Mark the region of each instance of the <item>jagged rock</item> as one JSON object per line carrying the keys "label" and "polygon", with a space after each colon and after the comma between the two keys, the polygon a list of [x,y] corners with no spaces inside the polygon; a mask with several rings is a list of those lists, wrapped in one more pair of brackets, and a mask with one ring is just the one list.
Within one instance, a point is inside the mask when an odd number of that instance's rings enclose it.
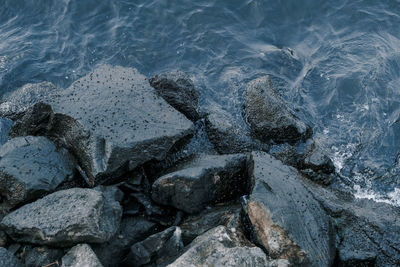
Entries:
{"label": "jagged rock", "polygon": [[303,157],[302,158],[300,164],[299,164],[301,169],[311,169],[316,172],[320,172],[328,174],[332,173],[336,170],[332,161],[321,148],[319,145],[314,142],[311,142],[307,147],[307,151]]}
{"label": "jagged rock", "polygon": [[127,217],[122,219],[119,231],[117,233],[112,239],[104,243],[100,244],[93,244],[92,247],[95,252],[102,263],[106,267],[116,267],[120,266],[121,262],[128,253],[130,248],[133,244],[141,241],[153,234],[155,234],[158,228],[157,224],[146,219],[142,217]]}
{"label": "jagged rock", "polygon": [[1,118],[0,116],[0,146],[7,142],[9,139],[9,133],[11,129],[14,122],[12,120],[5,118]]}
{"label": "jagged rock", "polygon": [[212,209],[204,211],[197,215],[188,216],[180,226],[182,233],[182,239],[185,245],[193,241],[196,237],[201,235],[212,228],[223,225],[229,228],[233,228],[237,229],[240,228],[241,223],[240,212],[242,207],[238,204],[234,203],[235,204],[229,204],[217,205]]}
{"label": "jagged rock", "polygon": [[130,251],[125,262],[128,266],[140,266],[153,263],[157,266],[164,266],[166,265],[177,257],[179,253],[183,248],[183,244],[181,238],[181,229],[178,227],[171,227],[161,232],[153,235],[142,241],[131,246]]}
{"label": "jagged rock", "polygon": [[26,205],[16,210],[4,217],[0,225],[13,240],[36,244],[63,247],[82,242],[95,243],[102,243],[110,239],[117,231],[120,223],[122,211],[120,205],[114,199],[106,198],[101,192],[90,189],[73,188],[56,192],[42,198],[32,203]]}
{"label": "jagged rock", "polygon": [[4,247],[0,247],[0,266],[15,267],[22,267],[22,265],[20,261],[10,252],[5,248]]}
{"label": "jagged rock", "polygon": [[193,132],[193,123],[163,100],[149,84],[145,77],[135,69],[116,66],[103,65],[87,75],[76,81],[68,88],[46,98],[43,102],[50,104],[56,114],[54,120],[51,134],[64,142],[78,159],[82,168],[86,173],[91,181],[96,184],[110,182],[127,171],[135,168],[152,159],[159,160],[163,159],[172,148],[181,141],[190,137]]}
{"label": "jagged rock", "polygon": [[243,154],[234,154],[232,155],[202,155],[177,167],[178,170],[165,175],[156,180],[152,188],[152,199],[158,203],[165,205],[169,205],[189,213],[196,213],[201,211],[208,205],[231,199],[247,193],[248,183],[246,175],[246,164],[247,156]]}
{"label": "jagged rock", "polygon": [[199,97],[197,92],[192,81],[187,74],[178,70],[168,72],[157,75],[150,79],[149,81],[152,87],[156,89],[157,93],[162,97],[172,106],[185,115],[189,120],[195,121],[199,119],[199,115],[198,110],[199,110],[198,101]]}
{"label": "jagged rock", "polygon": [[335,256],[335,243],[334,230],[331,221],[319,204],[312,196],[311,192],[304,186],[299,173],[294,168],[284,165],[278,160],[263,152],[253,152],[251,156],[249,173],[254,185],[245,207],[248,220],[252,228],[252,235],[255,241],[267,250],[272,259],[287,259],[292,265],[323,266],[331,266]]}
{"label": "jagged rock", "polygon": [[52,263],[56,262],[60,262],[60,260],[63,256],[64,254],[63,250],[59,249],[55,249],[46,247],[33,247],[27,246],[22,250],[24,251],[22,257],[24,262],[24,266],[26,267],[30,267],[45,266]]}
{"label": "jagged rock", "polygon": [[230,230],[224,226],[219,226],[208,231],[194,240],[188,247],[183,255],[167,266],[172,267],[201,266],[251,266],[258,267],[270,266],[265,253],[258,247],[251,246],[250,242],[244,240],[237,236],[236,232]]}
{"label": "jagged rock", "polygon": [[310,127],[300,120],[289,110],[284,102],[281,98],[275,91],[273,87],[272,82],[268,75],[263,77],[258,78],[247,84],[245,91],[245,108],[247,119],[253,131],[253,135],[260,140],[265,142],[271,139],[278,143],[285,142],[293,143],[299,140],[305,140],[312,135],[312,131]]}
{"label": "jagged rock", "polygon": [[0,147],[0,194],[4,199],[7,204],[11,207],[39,197],[45,193],[52,192],[65,180],[73,176],[74,163],[72,158],[65,149],[58,149],[51,141],[44,137],[25,136],[12,139]]}
{"label": "jagged rock", "polygon": [[273,145],[269,151],[267,153],[281,161],[286,165],[288,165],[296,168],[298,167],[298,163],[300,159],[302,156],[298,150],[297,147],[292,146],[286,143],[282,143],[282,144]]}
{"label": "jagged rock", "polygon": [[88,244],[80,244],[75,246],[63,257],[62,258],[62,263],[61,267],[81,267],[83,266],[88,267],[101,267],[103,266],[99,260],[96,255]]}

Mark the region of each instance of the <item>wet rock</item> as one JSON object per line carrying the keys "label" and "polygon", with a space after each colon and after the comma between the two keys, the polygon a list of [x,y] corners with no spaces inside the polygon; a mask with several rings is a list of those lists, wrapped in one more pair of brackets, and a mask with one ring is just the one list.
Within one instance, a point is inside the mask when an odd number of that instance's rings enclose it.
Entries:
{"label": "wet rock", "polygon": [[0,116],[0,146],[7,142],[9,139],[9,133],[11,129],[14,122],[12,120],[5,118],[1,118]]}
{"label": "wet rock", "polygon": [[153,235],[142,241],[131,246],[130,251],[125,262],[128,266],[140,266],[148,264],[153,264],[157,266],[164,266],[166,265],[175,259],[183,248],[183,244],[181,238],[181,231],[179,227],[171,227],[161,232]]}
{"label": "wet rock", "polygon": [[320,172],[328,174],[332,173],[336,170],[332,161],[326,154],[319,145],[314,142],[312,142],[307,146],[307,150],[306,154],[302,157],[300,164],[299,164],[301,169],[311,169],[316,172]]}
{"label": "wet rock", "polygon": [[302,156],[299,152],[297,148],[286,143],[282,143],[284,144],[273,145],[269,151],[267,153],[281,161],[286,165],[288,165],[297,168],[298,166],[299,161]]}
{"label": "wet rock", "polygon": [[5,248],[4,247],[0,247],[0,266],[15,267],[22,267],[22,265],[20,261],[10,252]]}
{"label": "wet rock", "polygon": [[149,80],[151,86],[156,90],[158,94],[162,97],[172,106],[182,113],[189,119],[193,121],[198,120],[200,116],[198,112],[199,108],[198,103],[198,99],[199,97],[197,92],[192,81],[187,74],[178,70],[164,73],[155,76]]}
{"label": "wet rock", "polygon": [[69,246],[80,242],[97,243],[101,243],[107,241],[117,232],[120,222],[122,211],[118,203],[113,199],[107,198],[99,191],[88,189],[74,188],[53,193],[34,202],[26,205],[16,210],[4,217],[0,225],[13,240],[28,243],[61,247]]}
{"label": "wet rock", "polygon": [[238,237],[235,232],[230,230],[224,226],[218,226],[198,237],[189,245],[184,254],[168,266],[172,267],[201,266],[258,266],[262,267],[266,266],[270,266],[265,253],[260,248],[252,246],[250,243],[243,240]]}
{"label": "wet rock", "polygon": [[7,243],[8,239],[8,238],[5,232],[0,230],[0,247],[5,247]]}
{"label": "wet rock", "polygon": [[208,205],[231,199],[246,194],[248,187],[248,183],[246,175],[246,164],[247,156],[243,154],[234,154],[232,155],[202,155],[177,167],[178,170],[165,175],[156,180],[152,188],[152,199],[158,203],[165,205],[169,205],[189,213],[196,213],[201,211]]}
{"label": "wet rock", "polygon": [[312,196],[311,192],[303,185],[300,175],[294,168],[286,166],[266,153],[260,152],[252,152],[249,173],[254,185],[245,207],[249,222],[252,227],[252,236],[257,243],[268,251],[270,257],[274,259],[287,259],[292,265],[323,266],[331,266],[335,256],[335,243],[334,230],[330,219],[320,205]]}
{"label": "wet rock", "polygon": [[20,118],[16,119],[14,124],[9,134],[11,138],[12,137],[32,135],[36,136],[37,135],[46,135],[51,129],[54,117],[54,113],[50,105],[39,102],[28,109],[22,114]]}
{"label": "wet rock", "polygon": [[103,266],[100,262],[96,255],[88,244],[80,244],[75,246],[63,257],[62,258],[62,263],[61,267],[83,267],[81,266],[90,267],[101,267]]}
{"label": "wet rock", "polygon": [[39,197],[46,193],[54,191],[59,184],[73,176],[74,163],[72,158],[65,149],[58,149],[51,141],[44,137],[25,136],[12,139],[0,147],[0,193],[7,205],[11,207]]}
{"label": "wet rock", "polygon": [[116,267],[121,266],[122,261],[128,253],[131,246],[135,243],[142,241],[151,235],[156,233],[158,226],[157,224],[148,220],[143,217],[126,217],[122,219],[119,231],[117,233],[112,239],[104,243],[100,244],[93,244],[92,247],[98,257],[102,263],[106,267]]}
{"label": "wet rock", "polygon": [[[28,246],[24,248],[24,250],[22,257],[23,258],[24,266],[29,267],[45,266],[52,263],[56,262],[60,262],[60,260],[64,255],[65,254],[63,250],[59,249],[55,249],[46,247],[32,247]],[[59,265],[54,265],[57,266]]]}
{"label": "wet rock", "polygon": [[52,106],[55,113],[56,113],[51,134],[64,142],[64,145],[68,147],[79,160],[81,166],[94,184],[109,183],[125,172],[133,169],[152,159],[159,160],[163,159],[172,148],[181,141],[190,137],[193,132],[193,123],[163,100],[149,84],[145,77],[135,69],[104,65],[73,83],[70,87],[48,98],[44,101]]}
{"label": "wet rock", "polygon": [[312,131],[310,127],[300,120],[289,110],[284,102],[274,89],[271,80],[268,75],[251,81],[246,87],[245,92],[245,100],[246,98],[245,108],[247,119],[253,131],[253,135],[260,140],[266,142],[272,139],[273,140],[278,143],[285,142],[293,143],[299,140],[305,140],[312,135]]}

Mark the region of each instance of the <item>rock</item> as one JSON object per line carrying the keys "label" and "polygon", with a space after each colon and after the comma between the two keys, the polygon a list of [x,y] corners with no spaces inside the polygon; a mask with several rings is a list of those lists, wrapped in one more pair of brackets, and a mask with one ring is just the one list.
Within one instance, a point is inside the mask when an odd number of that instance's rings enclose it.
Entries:
{"label": "rock", "polygon": [[148,264],[153,263],[157,266],[164,266],[166,265],[177,257],[179,253],[183,248],[183,244],[181,238],[181,231],[179,227],[171,227],[161,232],[153,235],[142,241],[131,246],[130,251],[125,262],[128,266],[140,266]]}
{"label": "rock", "polygon": [[152,188],[152,199],[158,203],[165,205],[169,205],[189,213],[196,213],[201,211],[208,205],[231,199],[246,194],[248,186],[246,171],[246,164],[247,156],[243,154],[235,154],[231,155],[202,155],[177,167],[178,170],[165,175],[156,180]]}
{"label": "rock", "polygon": [[14,206],[39,197],[46,193],[54,191],[62,182],[72,177],[74,169],[74,162],[72,158],[65,149],[58,149],[51,141],[44,137],[25,136],[12,139],[0,147],[0,194],[5,200],[10,207]]}
{"label": "rock", "polygon": [[15,267],[22,267],[22,265],[18,259],[10,252],[5,248],[4,247],[0,247],[0,266]]}
{"label": "rock", "polygon": [[300,164],[299,164],[301,169],[311,169],[316,172],[320,172],[328,174],[332,173],[336,170],[332,161],[326,154],[319,145],[314,142],[312,142],[307,146],[307,150],[306,154],[302,157]]}
{"label": "rock", "polygon": [[289,110],[284,102],[274,89],[271,80],[268,75],[249,82],[245,90],[245,108],[247,119],[253,131],[253,135],[260,140],[264,142],[268,141],[271,139],[278,143],[286,142],[290,143],[294,143],[300,140],[305,140],[312,135],[312,131],[310,127],[300,120]]}
{"label": "rock", "polygon": [[245,207],[248,220],[252,228],[252,235],[256,243],[263,247],[272,259],[285,259],[295,266],[301,265],[314,266],[331,266],[335,256],[335,243],[334,230],[331,221],[319,204],[312,196],[311,192],[304,186],[299,173],[294,168],[286,166],[266,153],[254,151],[251,155],[251,162],[249,170],[253,185],[250,196]]}
{"label": "rock", "polygon": [[236,234],[224,226],[219,226],[210,230],[198,237],[189,245],[184,254],[168,266],[173,267],[200,266],[260,266],[258,267],[270,266],[265,253],[260,248],[252,246],[248,241],[241,240]]}
{"label": "rock", "polygon": [[0,225],[12,239],[16,241],[42,245],[49,245],[59,247],[69,246],[78,243],[86,242],[91,243],[102,243],[110,239],[115,234],[119,227],[122,211],[120,206],[114,199],[106,198],[101,192],[90,189],[73,188],[56,192],[42,198],[32,203],[26,205],[16,210],[4,217]]}
{"label": "rock", "polygon": [[12,128],[9,135],[12,137],[32,135],[46,135],[51,129],[54,117],[54,113],[50,105],[39,102],[28,109],[21,115],[21,118],[18,118]]}
{"label": "rock", "polygon": [[83,267],[81,266],[90,267],[101,267],[103,266],[100,262],[96,255],[88,244],[80,244],[75,246],[63,257],[62,258],[62,263],[61,267]]}
{"label": "rock", "polygon": [[12,120],[5,118],[1,118],[0,116],[0,146],[7,142],[9,138],[9,133],[11,129],[14,122]]}
{"label": "rock", "polygon": [[178,70],[168,72],[157,75],[150,79],[150,85],[156,90],[158,94],[162,97],[172,106],[182,113],[189,119],[193,121],[198,120],[200,116],[198,112],[199,108],[198,101],[199,97],[197,92],[192,81],[187,74]]}
{"label": "rock", "polygon": [[158,228],[157,224],[154,223],[142,217],[126,217],[122,219],[120,228],[116,235],[110,240],[104,243],[100,244],[93,244],[92,247],[99,259],[105,267],[116,267],[120,266],[123,259],[128,253],[131,246],[135,243],[142,241],[152,234],[155,234]]}
{"label": "rock", "polygon": [[286,165],[288,165],[296,168],[298,167],[298,163],[300,159],[302,156],[298,150],[298,148],[290,145],[286,143],[282,143],[282,144],[273,145],[269,151],[268,152],[270,155],[281,161]]}
{"label": "rock", "polygon": [[5,247],[7,244],[8,238],[5,232],[0,230],[0,247]]}
{"label": "rock", "polygon": [[73,83],[70,87],[48,98],[44,101],[52,106],[55,113],[56,113],[51,134],[64,142],[78,159],[82,168],[86,173],[92,182],[96,184],[109,183],[128,170],[132,170],[150,160],[162,160],[174,146],[189,138],[193,132],[193,123],[163,100],[149,84],[145,77],[135,69],[104,65]]}
{"label": "rock", "polygon": [[[26,246],[24,249],[23,258],[25,267],[30,267],[45,266],[52,263],[59,262],[60,262],[60,260],[64,255],[64,254],[63,250],[59,249],[54,249],[46,247],[34,247]],[[57,266],[59,265],[54,265]]]}

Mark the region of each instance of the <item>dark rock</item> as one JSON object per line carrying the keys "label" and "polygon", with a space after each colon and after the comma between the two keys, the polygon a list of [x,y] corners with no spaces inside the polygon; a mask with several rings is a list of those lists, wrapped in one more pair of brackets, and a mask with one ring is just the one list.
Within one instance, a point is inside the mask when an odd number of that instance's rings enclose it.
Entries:
{"label": "dark rock", "polygon": [[12,137],[32,135],[36,136],[37,135],[46,135],[51,129],[54,117],[54,113],[50,105],[46,104],[40,102],[31,107],[24,112],[21,117],[16,120],[9,134],[11,138]]}
{"label": "dark rock", "polygon": [[158,94],[162,97],[172,106],[182,113],[189,119],[193,121],[198,120],[200,116],[198,112],[199,108],[198,101],[199,97],[197,92],[192,81],[187,74],[181,71],[176,70],[174,71],[168,72],[155,76],[149,80],[151,86],[156,90]]}
{"label": "dark rock", "polygon": [[336,170],[332,161],[321,148],[319,145],[314,142],[311,142],[307,147],[307,151],[305,155],[303,156],[299,165],[300,169],[311,169],[316,172],[320,172],[328,174],[332,173]]}
{"label": "dark rock", "polygon": [[181,238],[181,231],[179,227],[171,227],[161,232],[153,235],[144,240],[131,246],[130,251],[125,262],[128,266],[140,266],[153,263],[157,266],[165,266],[176,258],[181,250],[183,249],[183,244]]}
{"label": "dark rock", "polygon": [[46,193],[54,191],[58,185],[67,179],[73,177],[74,163],[72,158],[65,149],[57,149],[55,145],[45,137],[39,137],[27,136],[12,139],[0,147],[0,193],[7,205],[11,207],[39,197]]}
{"label": "dark rock", "polygon": [[172,267],[201,266],[257,266],[262,267],[267,266],[271,266],[264,252],[260,248],[252,246],[247,240],[247,242],[238,237],[235,231],[231,231],[224,226],[218,226],[198,237],[189,245],[184,254],[168,266]]}
{"label": "dark rock", "polygon": [[271,140],[271,139],[278,143],[285,142],[293,143],[299,140],[305,140],[312,135],[312,131],[310,127],[300,120],[289,110],[284,102],[274,89],[271,80],[268,75],[251,81],[246,87],[245,96],[246,99],[245,108],[247,119],[253,131],[253,135],[260,140],[265,142]]}
{"label": "dark rock", "polygon": [[61,267],[81,267],[83,266],[88,267],[101,267],[103,266],[99,260],[96,255],[88,244],[80,244],[75,246],[63,257],[62,258],[62,263]]}
{"label": "dark rock", "polygon": [[330,219],[317,201],[313,198],[311,193],[302,183],[300,174],[293,168],[285,165],[264,152],[254,152],[251,154],[250,175],[253,182],[253,187],[245,208],[252,230],[252,235],[256,242],[266,250],[272,259],[286,259],[295,266],[305,265],[310,266],[331,266],[335,257],[335,239],[333,226]]}
{"label": "dark rock", "polygon": [[305,177],[311,180],[316,183],[326,186],[331,185],[334,181],[336,177],[334,174],[327,174],[320,171],[318,171],[318,172],[311,169],[302,169],[300,170],[299,170]]}
{"label": "dark rock", "polygon": [[[61,262],[60,260],[64,255],[64,251],[60,249],[56,249],[45,247],[34,247],[26,246],[23,253],[22,257],[24,262],[24,266],[29,267],[45,266],[49,264],[57,262]],[[59,266],[58,264],[54,266]]]}
{"label": "dark rock", "polygon": [[5,232],[0,230],[0,247],[5,247],[7,244],[8,238]]}
{"label": "dark rock", "polygon": [[163,159],[172,148],[181,140],[188,138],[193,132],[193,123],[173,108],[155,92],[144,76],[135,69],[104,65],[73,83],[70,87],[48,98],[44,101],[52,106],[56,114],[51,134],[64,142],[78,159],[82,168],[87,174],[89,178],[97,184],[110,182],[127,171],[135,168],[152,159],[159,160]]}
{"label": "dark rock", "polygon": [[152,234],[155,234],[158,229],[157,224],[146,219],[142,217],[126,217],[122,219],[119,231],[117,233],[112,239],[104,243],[100,244],[93,244],[92,247],[95,252],[102,263],[106,267],[115,267],[120,266],[123,259],[128,253],[131,246],[135,243],[142,241]]}
{"label": "dark rock", "polygon": [[152,198],[158,203],[165,205],[169,205],[182,210],[188,213],[196,213],[201,211],[208,205],[231,199],[246,194],[248,187],[248,183],[246,175],[246,164],[247,156],[243,154],[235,154],[231,155],[202,155],[177,167],[178,170],[165,175],[159,178],[153,185]]}
{"label": "dark rock", "polygon": [[12,120],[5,118],[1,118],[0,116],[0,146],[7,142],[9,139],[9,133],[11,129],[14,122]]}
{"label": "dark rock", "polygon": [[118,203],[113,199],[107,198],[99,191],[89,189],[73,188],[75,189],[64,190],[53,193],[32,203],[26,205],[14,211],[3,218],[1,226],[12,239],[17,241],[43,245],[46,244],[53,246],[63,247],[82,242],[97,243],[101,243],[107,241],[117,232],[120,222],[122,211]]}
{"label": "dark rock", "polygon": [[274,157],[281,161],[286,165],[288,165],[297,168],[298,166],[299,161],[302,156],[299,152],[297,148],[286,143],[282,143],[284,144],[279,144],[275,145],[274,144],[268,152],[268,154],[269,154]]}
{"label": "dark rock", "polygon": [[5,248],[4,247],[0,247],[0,266],[15,267],[22,267],[22,265],[20,261],[10,252]]}

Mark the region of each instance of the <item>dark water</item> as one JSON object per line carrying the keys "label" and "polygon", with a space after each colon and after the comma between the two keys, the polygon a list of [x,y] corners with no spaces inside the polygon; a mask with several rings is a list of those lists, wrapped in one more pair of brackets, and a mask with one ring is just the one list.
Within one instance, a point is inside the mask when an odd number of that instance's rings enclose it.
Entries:
{"label": "dark water", "polygon": [[100,64],[106,63],[139,68],[142,73],[149,76],[162,71],[179,68],[192,74],[202,95],[202,104],[206,107],[216,103],[239,117],[244,86],[247,81],[264,74],[271,74],[280,93],[298,112],[299,116],[314,126],[317,138],[329,152],[345,182],[349,181],[357,196],[372,197],[378,200],[400,205],[400,96],[400,1],[344,0],[329,1],[307,0],[280,1],[206,0],[188,1],[142,0],[130,1],[66,0],[62,1],[40,0],[0,0],[0,95],[29,82],[50,81],[61,87],[65,87]]}

